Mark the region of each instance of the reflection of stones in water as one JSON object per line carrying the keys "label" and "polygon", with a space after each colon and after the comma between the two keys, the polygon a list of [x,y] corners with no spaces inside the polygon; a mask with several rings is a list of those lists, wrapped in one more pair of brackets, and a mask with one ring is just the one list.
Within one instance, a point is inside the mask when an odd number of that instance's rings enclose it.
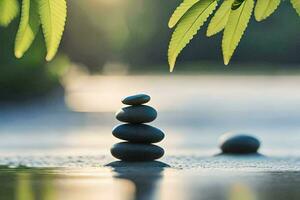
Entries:
{"label": "reflection of stones in water", "polygon": [[145,200],[156,199],[157,186],[159,181],[162,177],[162,173],[166,167],[170,166],[162,162],[157,161],[145,162],[132,162],[116,161],[111,163],[106,166],[112,167],[113,171],[116,172],[115,178],[119,179],[123,179],[131,181],[135,185],[135,189],[134,200]]}

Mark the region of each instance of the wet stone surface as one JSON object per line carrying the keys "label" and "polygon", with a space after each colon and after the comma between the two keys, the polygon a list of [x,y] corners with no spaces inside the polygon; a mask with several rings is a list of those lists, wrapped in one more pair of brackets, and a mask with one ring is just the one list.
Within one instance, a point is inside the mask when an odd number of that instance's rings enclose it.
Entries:
{"label": "wet stone surface", "polygon": [[227,133],[223,135],[222,135],[220,139],[220,147],[223,153],[226,154],[248,154],[257,153],[258,150],[260,146],[260,141],[256,138],[253,136],[247,134],[231,133]]}
{"label": "wet stone surface", "polygon": [[131,142],[136,143],[156,143],[162,141],[164,138],[164,133],[159,129],[149,125],[143,124],[123,124],[118,126],[113,129],[112,134],[117,138]]}
{"label": "wet stone surface", "polygon": [[126,161],[150,161],[161,158],[164,154],[164,150],[160,147],[152,144],[134,144],[126,142],[122,142],[114,145],[111,149],[111,154],[115,157],[121,160]]}
{"label": "wet stone surface", "polygon": [[134,95],[126,97],[123,100],[122,98],[122,103],[128,105],[141,105],[146,103],[150,101],[150,99],[151,99],[149,95],[143,94],[136,94],[138,95]]}
{"label": "wet stone surface", "polygon": [[116,117],[119,121],[123,122],[132,123],[147,123],[151,122],[155,120],[157,116],[157,111],[153,108],[149,106],[143,105],[139,105],[137,106],[130,106],[122,108],[121,110],[116,113]]}

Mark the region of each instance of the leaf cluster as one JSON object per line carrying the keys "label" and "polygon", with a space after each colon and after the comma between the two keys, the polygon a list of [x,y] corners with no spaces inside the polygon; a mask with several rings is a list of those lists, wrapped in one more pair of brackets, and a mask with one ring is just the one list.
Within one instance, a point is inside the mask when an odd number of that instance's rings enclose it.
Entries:
{"label": "leaf cluster", "polygon": [[47,51],[46,60],[48,61],[52,60],[56,53],[58,49],[62,36],[64,30],[67,13],[67,9],[66,0],[22,0],[22,4],[20,6],[18,0],[0,0],[0,26],[7,26],[16,18],[19,13],[19,10],[21,10],[21,14],[19,26],[16,36],[15,42],[14,53],[17,58],[21,58],[24,54],[31,46],[36,36],[40,29],[42,29],[46,46]]}
{"label": "leaf cluster", "polygon": [[[282,0],[225,0],[221,1],[215,0],[184,0],[176,9],[170,19],[168,24],[169,28],[175,28],[170,41],[168,52],[168,60],[170,68],[170,71],[173,71],[177,58],[181,52],[207,20],[209,16],[213,14],[207,29],[206,35],[209,37],[223,31],[222,48],[224,64],[228,65],[245,31],[254,9],[255,20],[259,22],[266,19],[274,13]],[[300,17],[300,0],[290,0],[291,4]],[[219,8],[214,12],[217,7]]]}

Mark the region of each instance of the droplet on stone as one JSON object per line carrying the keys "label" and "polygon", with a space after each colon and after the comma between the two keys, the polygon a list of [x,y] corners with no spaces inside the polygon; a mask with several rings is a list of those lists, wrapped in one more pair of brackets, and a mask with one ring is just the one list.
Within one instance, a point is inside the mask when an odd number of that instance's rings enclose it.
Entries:
{"label": "droplet on stone", "polygon": [[111,154],[116,158],[125,161],[152,161],[160,158],[164,155],[164,151],[161,147],[151,144],[140,144],[134,143],[122,142],[114,145],[111,149]]}
{"label": "droplet on stone", "polygon": [[130,106],[122,108],[121,110],[116,113],[116,118],[120,121],[130,123],[146,123],[151,122],[155,120],[157,116],[157,111],[153,108],[149,106],[143,105],[140,105],[136,106]]}
{"label": "droplet on stone", "polygon": [[123,104],[130,105],[139,105],[144,104],[150,101],[150,99],[151,99],[149,95],[143,94],[139,94],[135,95],[129,96],[123,99],[122,102]]}
{"label": "droplet on stone", "polygon": [[237,134],[231,133],[227,133],[223,135],[222,135],[220,139],[220,147],[223,153],[228,154],[244,154],[257,153],[258,150],[260,146],[260,141],[256,138],[253,136],[245,134]]}

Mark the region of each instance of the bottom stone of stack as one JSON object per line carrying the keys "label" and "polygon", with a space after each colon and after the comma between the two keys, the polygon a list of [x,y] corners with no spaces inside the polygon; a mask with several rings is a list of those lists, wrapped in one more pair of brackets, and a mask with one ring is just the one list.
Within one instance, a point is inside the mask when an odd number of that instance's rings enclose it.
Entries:
{"label": "bottom stone of stack", "polygon": [[133,161],[131,162],[138,161],[152,161],[160,158],[164,155],[164,151],[161,147],[151,144],[142,144],[134,143],[122,142],[114,145],[111,149],[111,154],[116,158],[125,161]]}

